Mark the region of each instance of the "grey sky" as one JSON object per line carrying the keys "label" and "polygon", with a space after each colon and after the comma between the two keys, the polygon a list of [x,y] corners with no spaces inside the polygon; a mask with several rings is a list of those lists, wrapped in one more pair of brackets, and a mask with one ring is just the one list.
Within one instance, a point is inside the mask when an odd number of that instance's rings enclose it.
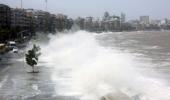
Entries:
{"label": "grey sky", "polygon": [[[150,18],[157,19],[155,18],[159,19],[170,18],[170,0],[48,0],[48,11],[52,12],[53,13],[63,13],[69,16],[74,18],[78,16],[82,16],[83,17],[87,16],[100,17],[103,15],[103,12],[107,11],[111,14],[120,15],[121,11],[122,12],[126,13],[127,18],[130,19],[138,18],[141,15],[148,15],[152,17]],[[45,0],[23,0],[23,7],[26,8],[31,8],[45,10]],[[0,0],[0,3],[2,3],[10,5],[12,7],[20,7],[20,0]]]}

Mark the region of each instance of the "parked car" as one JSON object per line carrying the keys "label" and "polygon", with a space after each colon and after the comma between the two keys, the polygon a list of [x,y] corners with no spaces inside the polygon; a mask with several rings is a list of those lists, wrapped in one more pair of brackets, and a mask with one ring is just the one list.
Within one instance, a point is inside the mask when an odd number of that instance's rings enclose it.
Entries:
{"label": "parked car", "polygon": [[12,51],[14,53],[18,53],[18,48],[16,47],[14,47]]}
{"label": "parked car", "polygon": [[7,45],[9,49],[9,50],[13,50],[14,47],[16,47],[16,42],[14,41],[9,41],[7,44]]}

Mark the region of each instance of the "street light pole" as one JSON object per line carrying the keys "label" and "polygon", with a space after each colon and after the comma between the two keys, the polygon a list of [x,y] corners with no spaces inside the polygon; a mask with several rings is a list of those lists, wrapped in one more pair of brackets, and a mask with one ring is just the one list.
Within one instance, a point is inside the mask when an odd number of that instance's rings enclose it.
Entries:
{"label": "street light pole", "polygon": [[22,2],[23,4],[22,0],[21,1],[21,10],[22,8]]}
{"label": "street light pole", "polygon": [[47,11],[47,0],[45,0],[46,6],[45,10]]}

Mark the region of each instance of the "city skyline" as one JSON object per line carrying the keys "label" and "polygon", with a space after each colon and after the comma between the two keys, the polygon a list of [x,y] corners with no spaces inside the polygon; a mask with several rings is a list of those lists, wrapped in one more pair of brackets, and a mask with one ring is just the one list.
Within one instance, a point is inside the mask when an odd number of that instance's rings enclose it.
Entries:
{"label": "city skyline", "polygon": [[[72,18],[77,18],[78,16],[83,17],[89,16],[96,17],[102,17],[104,12],[107,11],[111,14],[109,15],[120,15],[121,13],[122,12],[126,14],[127,20],[135,19],[139,19],[139,16],[147,15],[151,17],[153,19],[159,19],[170,18],[170,15],[168,11],[168,6],[170,6],[170,1],[168,0],[164,0],[164,2],[163,2],[160,0],[148,0],[150,1],[142,0],[144,1],[136,0],[118,0],[99,0],[101,1],[93,0],[94,1],[86,0],[87,1],[73,0],[69,1],[63,0],[55,0],[57,1],[52,0],[48,0],[48,11],[55,14],[58,13],[63,13],[67,15]],[[46,7],[45,0],[33,0],[25,1],[27,0],[22,0],[23,2],[23,8],[31,8],[41,10],[46,10]],[[18,7],[19,8],[21,7],[21,3],[20,0],[14,0],[16,1],[8,0],[1,0],[0,3],[6,4],[14,8]]]}

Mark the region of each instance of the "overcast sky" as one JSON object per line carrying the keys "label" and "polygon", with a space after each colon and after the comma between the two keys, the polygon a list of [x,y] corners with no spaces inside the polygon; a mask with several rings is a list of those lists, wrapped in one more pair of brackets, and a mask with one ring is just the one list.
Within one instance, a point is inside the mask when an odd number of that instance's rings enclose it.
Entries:
{"label": "overcast sky", "polygon": [[[103,12],[107,11],[112,15],[120,15],[121,12],[124,12],[126,15],[128,19],[136,19],[141,15],[148,15],[153,19],[160,19],[169,18],[170,20],[170,0],[48,0],[48,11],[49,11],[55,14],[58,13],[62,13],[67,15],[70,17],[75,18],[79,16],[83,17],[87,16],[100,17],[103,15]],[[23,0],[23,7],[26,8],[31,8],[45,10],[45,0]],[[20,7],[20,0],[0,0],[0,3],[7,4],[11,7],[15,8],[16,7]]]}

